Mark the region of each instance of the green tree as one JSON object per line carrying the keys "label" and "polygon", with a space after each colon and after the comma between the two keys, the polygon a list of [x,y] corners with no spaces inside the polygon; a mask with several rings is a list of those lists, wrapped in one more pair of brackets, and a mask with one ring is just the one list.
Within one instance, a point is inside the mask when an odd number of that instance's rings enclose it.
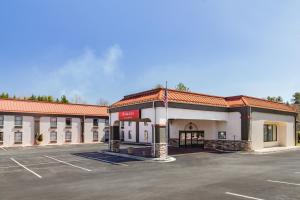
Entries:
{"label": "green tree", "polygon": [[162,84],[156,84],[154,87],[154,89],[161,88],[163,88]]}
{"label": "green tree", "polygon": [[292,99],[292,103],[296,104],[300,104],[300,92],[295,92]]}
{"label": "green tree", "polygon": [[183,91],[190,91],[190,89],[182,83],[181,82],[176,86],[176,90]]}
{"label": "green tree", "polygon": [[281,96],[275,97],[268,96],[267,99],[268,100],[270,101],[282,103],[283,102],[283,98]]}
{"label": "green tree", "polygon": [[68,100],[66,96],[67,95],[62,95],[60,101],[62,103],[66,103],[66,104],[70,102]]}
{"label": "green tree", "polygon": [[54,100],[53,96],[47,96],[47,101],[49,102],[53,102]]}

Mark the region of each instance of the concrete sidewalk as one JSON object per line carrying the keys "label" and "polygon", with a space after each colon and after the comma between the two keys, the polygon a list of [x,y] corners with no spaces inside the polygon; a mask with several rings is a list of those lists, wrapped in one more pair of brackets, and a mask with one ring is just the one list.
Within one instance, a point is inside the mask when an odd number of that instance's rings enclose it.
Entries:
{"label": "concrete sidewalk", "polygon": [[292,147],[275,147],[265,148],[260,150],[256,150],[252,153],[259,154],[263,154],[274,153],[287,151],[291,151],[300,150],[300,146],[294,146]]}

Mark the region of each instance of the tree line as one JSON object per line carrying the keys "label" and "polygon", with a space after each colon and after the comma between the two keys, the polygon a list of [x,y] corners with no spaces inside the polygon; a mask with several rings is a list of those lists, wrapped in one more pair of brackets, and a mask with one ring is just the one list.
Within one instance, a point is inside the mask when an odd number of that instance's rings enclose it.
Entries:
{"label": "tree line", "polygon": [[63,95],[59,98],[54,98],[53,96],[47,95],[36,95],[32,94],[31,96],[27,97],[18,97],[15,95],[12,96],[7,93],[4,92],[0,94],[0,98],[3,99],[13,99],[30,100],[36,101],[53,102],[63,103],[67,104],[70,103],[70,102],[66,96],[67,95]]}

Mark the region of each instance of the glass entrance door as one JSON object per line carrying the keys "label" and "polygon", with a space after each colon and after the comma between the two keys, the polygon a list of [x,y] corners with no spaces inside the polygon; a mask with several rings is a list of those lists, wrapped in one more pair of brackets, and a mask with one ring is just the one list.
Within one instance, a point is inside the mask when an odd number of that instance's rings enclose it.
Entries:
{"label": "glass entrance door", "polygon": [[180,131],[179,134],[179,147],[204,147],[204,131]]}

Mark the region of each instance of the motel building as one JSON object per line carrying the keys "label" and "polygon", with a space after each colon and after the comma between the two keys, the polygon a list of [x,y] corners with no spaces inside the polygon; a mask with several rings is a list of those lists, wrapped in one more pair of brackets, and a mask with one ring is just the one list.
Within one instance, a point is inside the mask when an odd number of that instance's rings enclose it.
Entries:
{"label": "motel building", "polygon": [[[104,142],[109,133],[108,126],[108,118],[107,107],[104,106],[73,104],[52,103],[37,101],[6,99],[0,99],[0,147],[32,146],[33,145],[57,145],[68,144],[95,143]],[[42,134],[41,141],[36,138]]]}
{"label": "motel building", "polygon": [[168,120],[166,120],[166,108],[164,104],[165,88],[159,88],[125,96],[119,101],[111,105],[109,109],[110,121],[110,143],[109,147],[111,151],[118,152],[120,147],[120,143],[127,142],[148,144],[152,144],[152,156],[155,157],[165,158],[168,154],[168,146],[172,146],[180,148],[195,147],[206,149],[237,150],[243,151],[260,150],[265,148],[280,147],[292,147],[296,145],[296,133],[295,126],[297,113],[293,108],[285,104],[272,102],[262,99],[246,96],[241,96],[223,97],[168,89]]}

